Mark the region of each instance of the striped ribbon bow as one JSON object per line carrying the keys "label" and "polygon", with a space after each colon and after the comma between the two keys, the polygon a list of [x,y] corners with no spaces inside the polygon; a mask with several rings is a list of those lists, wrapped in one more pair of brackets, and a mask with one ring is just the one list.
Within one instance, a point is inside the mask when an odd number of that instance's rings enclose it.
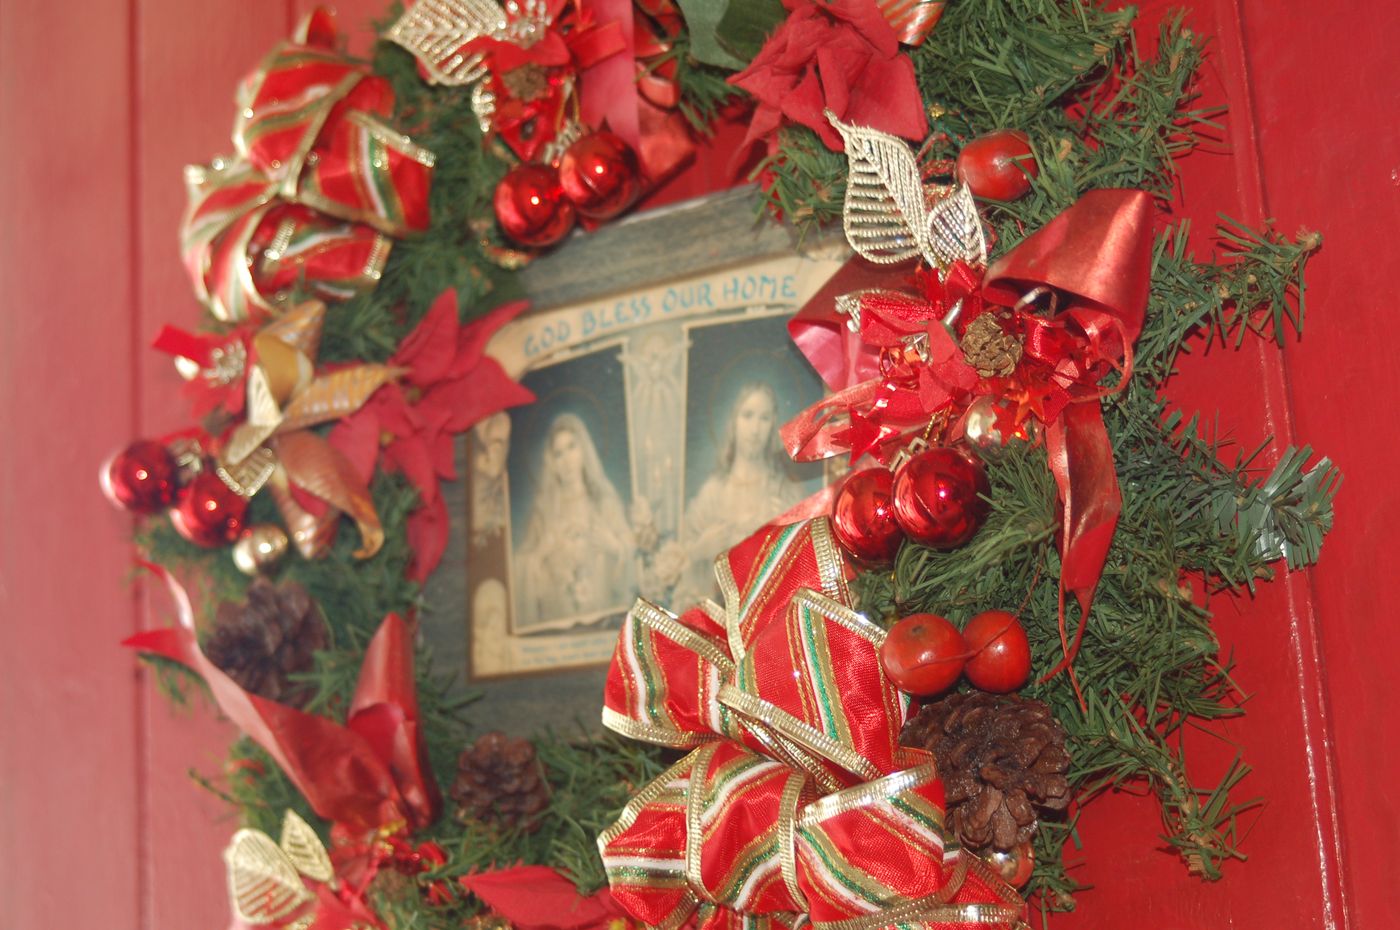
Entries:
{"label": "striped ribbon bow", "polygon": [[371,75],[366,65],[338,53],[331,14],[320,8],[305,19],[291,40],[278,46],[239,87],[233,139],[238,155],[185,169],[189,202],[182,226],[181,253],[198,296],[218,319],[232,322],[273,313],[277,294],[303,281],[324,301],[344,300],[377,284],[394,238],[428,228],[428,195],[435,156],[381,121],[393,113],[394,95],[386,79]]}
{"label": "striped ribbon bow", "polygon": [[898,736],[911,702],[887,680],[878,658],[885,631],[852,609],[847,567],[838,552],[826,517],[784,527],[766,527],[716,561],[725,607],[707,602],[678,616],[641,599],[628,615],[608,673],[603,723],[628,737],[694,751],[640,791],[598,840],[613,898],[635,918],[650,926],[671,930],[693,919],[700,930],[800,930],[875,930],[896,925],[927,928],[1019,925],[1023,904],[1018,895],[944,831],[943,788],[928,754],[898,746]]}

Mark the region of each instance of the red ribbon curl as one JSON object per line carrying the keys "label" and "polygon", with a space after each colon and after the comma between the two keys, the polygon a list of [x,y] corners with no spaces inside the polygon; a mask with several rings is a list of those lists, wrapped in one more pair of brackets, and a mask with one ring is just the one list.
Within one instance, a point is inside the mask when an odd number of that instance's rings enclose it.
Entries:
{"label": "red ribbon curl", "polygon": [[405,825],[415,830],[431,824],[441,810],[441,797],[428,763],[413,682],[412,637],[407,623],[395,613],[387,616],[368,645],[346,725],[247,692],[206,657],[197,641],[189,598],[178,581],[159,565],[140,563],[166,583],[178,606],[178,626],[140,632],[124,641],[123,645],[185,664],[205,681],[220,710],[248,737],[269,753],[318,814],[353,836]]}

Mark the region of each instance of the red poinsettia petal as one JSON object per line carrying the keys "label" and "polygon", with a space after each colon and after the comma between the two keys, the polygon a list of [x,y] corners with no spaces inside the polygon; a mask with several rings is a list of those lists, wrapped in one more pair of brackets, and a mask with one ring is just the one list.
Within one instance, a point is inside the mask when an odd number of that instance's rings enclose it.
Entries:
{"label": "red poinsettia petal", "polygon": [[922,140],[928,132],[928,126],[916,80],[912,61],[904,54],[888,59],[871,58],[852,90],[850,103],[845,112],[847,121],[860,125],[866,125],[911,140]]}
{"label": "red poinsettia petal", "polygon": [[366,484],[371,482],[379,456],[381,430],[374,406],[366,406],[337,422],[327,437],[330,444],[345,456]]}
{"label": "red poinsettia petal", "polygon": [[492,910],[521,930],[584,930],[605,925],[618,915],[618,908],[606,889],[586,898],[580,896],[572,882],[546,866],[518,866],[461,877],[461,883]]}
{"label": "red poinsettia petal", "polygon": [[445,503],[440,494],[416,509],[406,520],[406,534],[413,553],[413,558],[407,573],[410,579],[423,584],[440,562],[447,544],[450,526]]}
{"label": "red poinsettia petal", "polygon": [[456,358],[448,377],[457,377],[469,371],[485,354],[486,345],[500,328],[529,308],[528,301],[520,300],[501,305],[480,318],[462,327],[457,340]]}
{"label": "red poinsettia petal", "polygon": [[488,357],[483,359],[467,377],[435,387],[424,399],[424,403],[441,403],[452,413],[446,427],[452,432],[459,432],[468,428],[485,417],[500,410],[532,402],[535,398],[533,393],[510,378],[496,360]]}
{"label": "red poinsettia petal", "polygon": [[428,500],[439,495],[438,481],[429,445],[422,435],[417,434],[394,441],[386,446],[383,453],[385,470],[401,472],[418,491],[421,500]]}
{"label": "red poinsettia petal", "polygon": [[783,114],[793,122],[810,127],[820,133],[822,125],[828,123],[824,114],[826,103],[820,79],[815,69],[809,69],[803,74],[801,79],[782,100],[781,107]]}
{"label": "red poinsettia petal", "polygon": [[866,0],[833,0],[826,8],[825,12],[834,18],[848,23],[856,29],[862,38],[871,45],[877,53],[885,57],[895,56],[899,50],[899,40],[894,30],[877,5]]}
{"label": "red poinsettia petal", "polygon": [[455,291],[449,289],[437,298],[427,313],[415,328],[403,341],[391,359],[392,364],[407,367],[409,371],[404,380],[416,385],[425,386],[443,378],[453,362],[460,329]]}

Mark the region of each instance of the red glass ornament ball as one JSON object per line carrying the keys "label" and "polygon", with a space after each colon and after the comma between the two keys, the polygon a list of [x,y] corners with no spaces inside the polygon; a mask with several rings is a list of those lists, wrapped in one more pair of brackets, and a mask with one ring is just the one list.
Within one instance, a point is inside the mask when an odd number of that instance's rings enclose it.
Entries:
{"label": "red glass ornament ball", "polygon": [[213,548],[233,543],[242,531],[249,502],[230,488],[216,474],[206,471],[197,476],[181,491],[177,505],[170,513],[171,522],[180,535],[196,545]]}
{"label": "red glass ornament ball", "polygon": [[147,514],[157,512],[170,506],[175,497],[178,486],[178,466],[168,449],[162,443],[141,439],[113,455],[104,465],[100,473],[100,484],[105,496],[115,505],[131,512]]}
{"label": "red glass ornament ball", "polygon": [[872,467],[850,474],[837,493],[832,509],[832,527],[838,542],[854,559],[871,564],[884,564],[893,561],[905,536],[895,518],[892,495],[894,478],[888,468]]}
{"label": "red glass ornament ball", "polygon": [[921,696],[937,694],[951,687],[962,673],[966,659],[966,643],[956,627],[945,618],[934,614],[914,614],[900,620],[890,630],[880,649],[881,664],[890,680],[902,691]]}
{"label": "red glass ornament ball", "polygon": [[984,496],[990,492],[985,472],[980,464],[955,449],[945,447],[926,450],[910,459],[896,474],[893,489],[894,512],[898,523],[909,537],[925,545],[937,548],[954,548],[967,542],[986,518],[988,506]]}
{"label": "red glass ornament ball", "polygon": [[597,220],[611,219],[626,210],[636,199],[641,189],[642,179],[638,158],[631,146],[611,132],[597,131],[581,137],[566,149],[559,161],[558,172],[563,192],[582,216]]}
{"label": "red glass ornament ball", "polygon": [[988,200],[1011,201],[1023,196],[1031,189],[1031,179],[1038,177],[1038,167],[1026,133],[1015,130],[999,130],[975,138],[964,147],[957,157],[954,171],[958,179],[967,184],[974,196]]}
{"label": "red glass ornament ball", "polygon": [[493,204],[497,222],[504,233],[516,243],[529,247],[543,247],[559,242],[572,228],[577,218],[573,203],[564,195],[557,171],[547,164],[522,164],[510,170],[495,188]]}
{"label": "red glass ornament ball", "polygon": [[1031,659],[1029,644],[1023,627],[1015,616],[1005,611],[987,611],[976,616],[965,626],[962,633],[969,655],[964,671],[970,683],[980,690],[996,693],[1006,693],[1020,689],[1029,678]]}

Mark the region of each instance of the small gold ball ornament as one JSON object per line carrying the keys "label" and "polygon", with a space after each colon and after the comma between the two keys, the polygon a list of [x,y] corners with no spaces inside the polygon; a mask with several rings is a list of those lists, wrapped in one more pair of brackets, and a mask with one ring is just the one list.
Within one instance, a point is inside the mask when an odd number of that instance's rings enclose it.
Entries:
{"label": "small gold ball ornament", "polygon": [[282,559],[289,547],[289,539],[283,529],[273,524],[259,524],[246,528],[232,547],[232,556],[237,569],[250,576],[255,576],[272,567]]}

